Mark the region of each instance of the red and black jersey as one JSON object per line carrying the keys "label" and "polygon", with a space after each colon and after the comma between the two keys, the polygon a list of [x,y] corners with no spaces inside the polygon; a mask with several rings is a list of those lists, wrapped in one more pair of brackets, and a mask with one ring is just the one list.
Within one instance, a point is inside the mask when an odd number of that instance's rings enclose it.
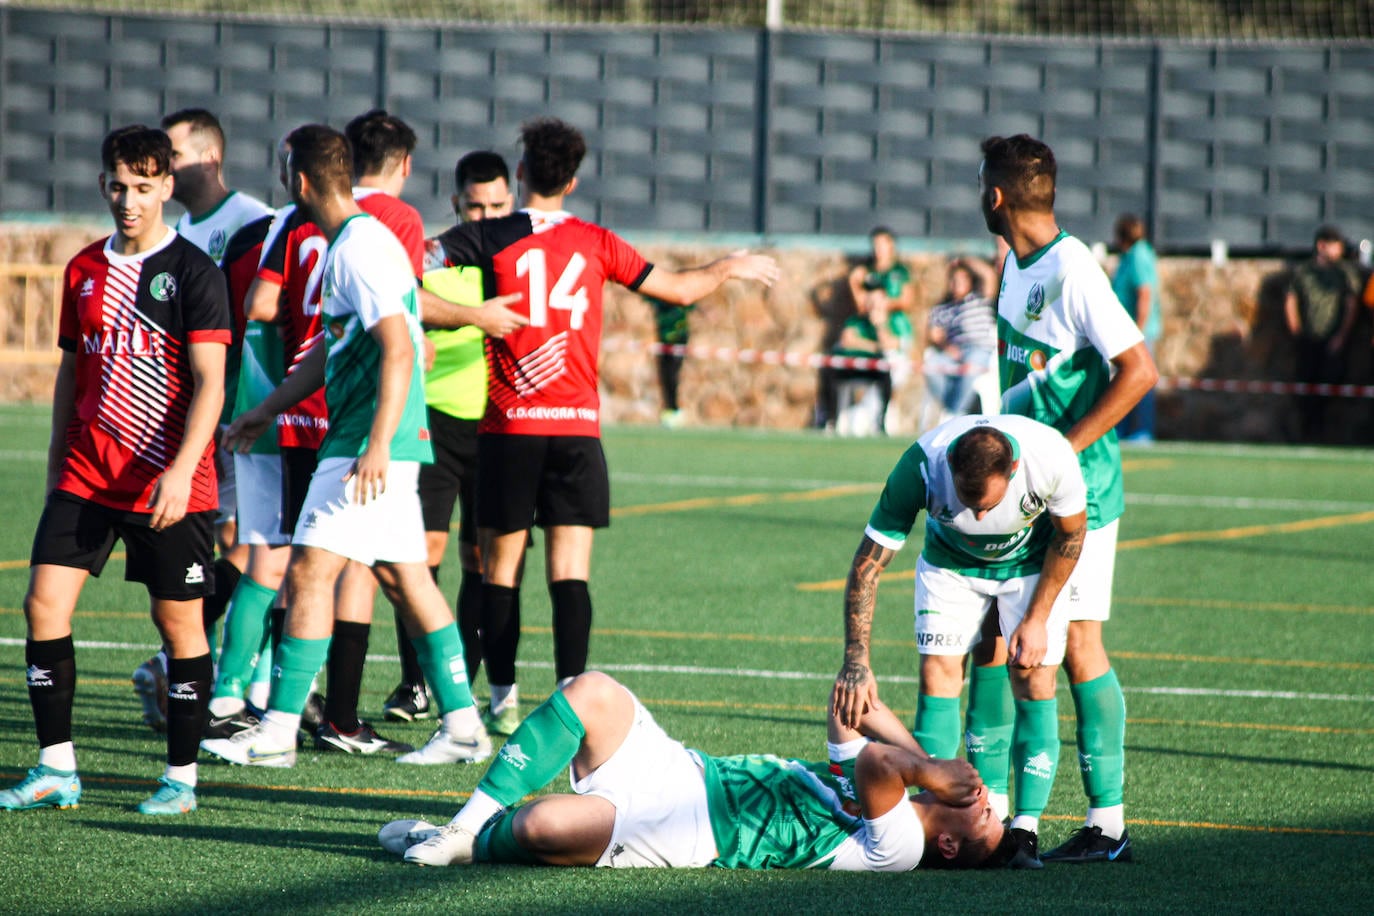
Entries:
{"label": "red and black jersey", "polygon": [[242,226],[228,241],[221,264],[227,282],[232,322],[232,340],[226,357],[225,404],[221,416],[222,425],[230,421],[235,404],[246,318],[246,296],[256,275],[264,241],[274,218],[269,214]]}
{"label": "red and black jersey", "polygon": [[[320,230],[292,205],[281,209],[263,251],[256,275],[282,287],[282,324],[289,375],[320,338],[321,279],[328,243]],[[380,220],[402,242],[418,279],[423,270],[424,240],[423,222],[417,209],[388,194],[370,189],[354,189],[354,195],[361,209]],[[329,427],[323,387],[277,417],[278,442],[281,446],[318,449]]]}
{"label": "red and black jersey", "polygon": [[479,425],[479,432],[533,435],[599,436],[598,360],[602,323],[602,290],[607,279],[636,290],[653,268],[635,249],[611,231],[563,212],[522,211],[507,217],[456,225],[438,238],[447,266],[479,266],[483,272],[485,298],[519,292],[523,299],[509,307],[529,318],[529,324],[500,339],[488,337],[485,342],[489,377],[487,410]]}
{"label": "red and black jersey", "polygon": [[[109,238],[88,246],[69,262],[65,271],[58,346],[75,355],[75,412],[66,434],[67,451],[57,488],[115,509],[149,512],[151,490],[180,449],[194,386],[188,348],[195,343],[231,343],[231,321],[224,274],[211,258],[170,229],[165,239],[151,250],[131,257],[113,252]],[[208,443],[194,474],[188,513],[217,508],[217,483],[212,459],[213,445]]]}

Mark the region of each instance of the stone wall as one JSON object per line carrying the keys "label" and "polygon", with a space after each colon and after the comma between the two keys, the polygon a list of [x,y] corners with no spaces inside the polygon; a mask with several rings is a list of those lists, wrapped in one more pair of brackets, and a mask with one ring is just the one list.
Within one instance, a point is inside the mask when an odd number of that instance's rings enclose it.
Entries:
{"label": "stone wall", "polygon": [[[1156,358],[1165,377],[1276,380],[1291,380],[1294,365],[1281,319],[1285,264],[1277,261],[1233,261],[1219,268],[1201,259],[1165,259],[1161,264],[1165,329]],[[772,290],[736,281],[699,303],[690,318],[691,344],[807,355],[826,351],[852,307],[845,279],[854,262],[838,252],[787,250],[776,253],[784,276]],[[812,368],[742,363],[734,360],[688,358],[681,375],[681,399],[689,424],[804,428],[812,421],[816,394],[816,372]],[[607,288],[602,369],[604,416],[609,423],[656,423],[659,413],[658,377],[647,345],[655,339],[652,312],[638,296],[614,286]],[[1160,438],[1224,441],[1291,441],[1298,402],[1289,395],[1164,391],[1159,394],[1157,432]],[[0,263],[62,263],[101,231],[99,227],[0,227]],[[1374,399],[1335,399],[1330,410],[1327,442],[1374,443]],[[47,400],[51,391],[52,365],[24,365],[0,357],[0,400]],[[934,255],[907,256],[918,294],[912,320],[918,331],[943,291],[946,258]],[[1370,315],[1363,309],[1348,351],[1348,382],[1374,384]],[[720,249],[647,246],[643,250],[650,259],[671,268],[697,264],[726,253]],[[902,435],[915,433],[922,399],[920,372],[894,394]],[[16,296],[0,282],[0,304],[13,312]]]}

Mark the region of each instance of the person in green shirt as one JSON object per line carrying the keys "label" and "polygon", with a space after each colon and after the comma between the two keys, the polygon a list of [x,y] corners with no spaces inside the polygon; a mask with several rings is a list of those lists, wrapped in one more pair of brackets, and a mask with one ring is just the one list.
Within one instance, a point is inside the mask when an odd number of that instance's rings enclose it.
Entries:
{"label": "person in green shirt", "polygon": [[658,342],[663,348],[656,357],[662,400],[661,423],[666,428],[679,428],[684,424],[684,418],[678,401],[678,382],[685,354],[670,348],[685,347],[689,339],[688,315],[694,304],[682,306],[646,296],[646,300],[653,309],[655,318]]}
{"label": "person in green shirt", "polygon": [[[966,760],[936,760],[925,753],[886,706],[871,704],[857,729],[844,727],[832,716],[828,724],[828,762],[809,762],[762,754],[719,757],[692,750],[666,734],[631,691],[604,673],[592,671],[576,677],[528,715],[489,767],[472,796],[449,824],[440,826],[414,820],[391,821],[378,832],[382,847],[414,864],[441,866],[479,862],[616,867],[810,868],[899,872],[922,867],[974,867],[1002,863],[1006,830],[987,801],[987,791]],[[572,766],[572,794],[543,795],[521,806],[520,802]],[[907,788],[917,784],[926,790],[911,798]]]}

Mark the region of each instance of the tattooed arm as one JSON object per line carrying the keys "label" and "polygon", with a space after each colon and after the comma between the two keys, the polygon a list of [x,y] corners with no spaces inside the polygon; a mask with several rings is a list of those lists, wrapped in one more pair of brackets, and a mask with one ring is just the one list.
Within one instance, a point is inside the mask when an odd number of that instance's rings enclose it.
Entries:
{"label": "tattooed arm", "polygon": [[1048,635],[1046,626],[1054,603],[1075,567],[1081,553],[1086,533],[1086,513],[1080,512],[1070,517],[1049,516],[1055,530],[1044,559],[1040,576],[1025,616],[1008,641],[1009,665],[1022,668],[1034,668],[1040,664],[1046,653]]}
{"label": "tattooed arm", "polygon": [[844,664],[836,679],[831,698],[832,713],[843,726],[857,729],[866,709],[877,701],[877,685],[871,670],[869,654],[872,623],[876,602],[879,577],[894,555],[894,550],[881,546],[865,535],[855,554],[845,588],[845,635]]}

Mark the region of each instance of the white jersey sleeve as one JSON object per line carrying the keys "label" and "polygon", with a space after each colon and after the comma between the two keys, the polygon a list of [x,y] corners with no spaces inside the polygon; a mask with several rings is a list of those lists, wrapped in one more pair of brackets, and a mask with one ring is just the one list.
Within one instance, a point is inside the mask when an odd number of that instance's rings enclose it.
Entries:
{"label": "white jersey sleeve", "polygon": [[384,318],[397,314],[408,314],[407,305],[415,289],[415,283],[406,254],[389,229],[371,217],[354,217],[346,228],[347,235],[335,241],[339,253],[332,259],[334,279],[338,284],[338,293],[353,306],[365,329],[369,330]]}
{"label": "white jersey sleeve", "polygon": [[1065,264],[1062,274],[1064,304],[1072,322],[1103,358],[1109,361],[1144,340],[1143,334],[1117,298],[1106,275],[1086,247],[1080,244],[1074,247],[1072,261]]}

